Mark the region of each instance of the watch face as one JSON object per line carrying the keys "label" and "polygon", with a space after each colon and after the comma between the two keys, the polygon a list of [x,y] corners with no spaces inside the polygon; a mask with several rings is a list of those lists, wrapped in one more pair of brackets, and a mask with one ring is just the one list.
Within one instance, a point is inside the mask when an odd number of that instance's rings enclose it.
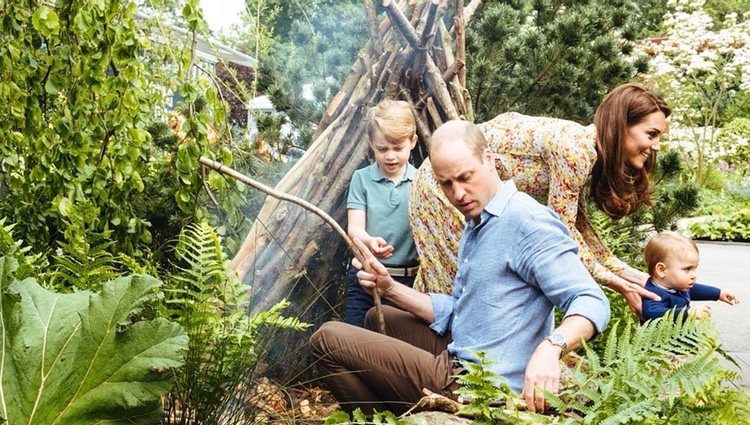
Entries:
{"label": "watch face", "polygon": [[553,333],[549,336],[549,340],[555,345],[562,346],[560,347],[565,347],[566,345],[566,341],[564,337],[562,335]]}

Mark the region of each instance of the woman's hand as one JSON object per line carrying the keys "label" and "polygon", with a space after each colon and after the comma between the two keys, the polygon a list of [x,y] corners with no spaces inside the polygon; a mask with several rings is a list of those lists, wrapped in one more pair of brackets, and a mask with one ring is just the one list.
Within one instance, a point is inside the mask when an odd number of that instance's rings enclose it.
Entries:
{"label": "woman's hand", "polygon": [[631,310],[641,319],[642,317],[642,299],[643,297],[657,301],[661,300],[659,296],[647,290],[639,283],[635,283],[617,276],[610,281],[608,286],[612,289],[623,295]]}
{"label": "woman's hand", "polygon": [[616,274],[625,280],[629,282],[637,284],[641,286],[641,287],[645,287],[647,281],[649,277],[648,274],[636,269],[629,267],[627,267]]}

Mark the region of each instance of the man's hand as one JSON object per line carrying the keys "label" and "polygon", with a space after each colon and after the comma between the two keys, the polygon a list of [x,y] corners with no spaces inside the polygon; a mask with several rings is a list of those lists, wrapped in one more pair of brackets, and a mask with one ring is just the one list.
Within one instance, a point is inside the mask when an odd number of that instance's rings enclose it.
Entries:
{"label": "man's hand", "polygon": [[389,258],[393,255],[394,247],[390,245],[381,237],[371,237],[368,243],[368,247],[370,251],[374,254],[374,256],[380,259],[385,259]]}
{"label": "man's hand", "polygon": [[559,360],[563,350],[545,339],[536,349],[532,355],[526,368],[524,386],[521,396],[526,401],[527,409],[532,412],[544,412],[546,404],[542,390],[552,393],[557,393],[559,389],[560,377],[561,372],[559,364]]}
{"label": "man's hand", "polygon": [[359,239],[355,238],[353,241],[355,245],[365,259],[365,264],[361,264],[355,259],[353,263],[355,267],[361,269],[357,274],[360,285],[367,290],[368,294],[374,288],[378,288],[378,293],[382,296],[387,296],[390,289],[396,283],[390,275],[384,265],[379,262],[365,244]]}
{"label": "man's hand", "polygon": [[738,298],[733,292],[725,290],[721,290],[719,300],[720,300],[730,305],[739,304],[740,302]]}

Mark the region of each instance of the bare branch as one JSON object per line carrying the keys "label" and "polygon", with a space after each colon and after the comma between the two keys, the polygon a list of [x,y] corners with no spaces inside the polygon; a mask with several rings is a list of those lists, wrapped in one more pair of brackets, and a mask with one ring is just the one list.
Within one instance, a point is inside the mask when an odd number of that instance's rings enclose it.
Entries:
{"label": "bare branch", "polygon": [[383,0],[383,5],[385,8],[390,20],[411,47],[418,49],[419,47],[419,39],[414,28],[397,5],[392,0]]}
{"label": "bare branch", "polygon": [[[316,206],[304,200],[290,194],[273,189],[223,164],[203,156],[201,156],[198,161],[203,165],[216,171],[229,176],[267,194],[275,198],[295,204],[317,215],[325,221],[345,241],[349,248],[360,263],[369,271],[369,267],[362,254],[354,244],[342,227],[328,214]],[[385,334],[385,326],[381,308],[381,299],[375,287],[372,292],[373,299],[376,309],[379,329],[380,333]]]}
{"label": "bare branch", "polygon": [[456,48],[456,63],[462,63],[458,73],[460,85],[462,89],[466,89],[466,68],[462,65],[466,63],[465,40],[465,28],[463,0],[456,0],[456,12],[454,20],[455,22]]}
{"label": "bare branch", "polygon": [[482,0],[472,0],[469,5],[466,6],[464,10],[464,17],[463,22],[464,26],[467,26],[473,18],[474,15],[477,10],[482,4]]}
{"label": "bare branch", "polygon": [[371,45],[376,57],[380,56],[383,46],[379,23],[377,21],[377,16],[374,3],[374,0],[363,0],[367,18],[371,42]]}

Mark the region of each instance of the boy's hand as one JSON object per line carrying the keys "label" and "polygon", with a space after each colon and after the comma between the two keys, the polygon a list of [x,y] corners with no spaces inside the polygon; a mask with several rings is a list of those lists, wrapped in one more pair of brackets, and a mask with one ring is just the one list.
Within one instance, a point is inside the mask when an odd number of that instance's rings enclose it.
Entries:
{"label": "boy's hand", "polygon": [[739,301],[740,302],[738,298],[733,292],[721,289],[720,295],[719,300],[720,300],[730,305],[739,304]]}
{"label": "boy's hand", "polygon": [[689,314],[693,315],[696,319],[701,319],[710,317],[711,312],[709,306],[705,304],[701,304],[694,307],[689,307]]}
{"label": "boy's hand", "polygon": [[384,259],[390,258],[393,255],[394,247],[390,245],[381,237],[371,237],[368,246],[369,249],[377,258]]}
{"label": "boy's hand", "polygon": [[379,294],[386,295],[388,291],[395,282],[388,272],[384,265],[377,260],[373,254],[368,250],[366,245],[360,240],[356,238],[352,241],[360,251],[364,257],[367,268],[354,259],[353,265],[360,270],[357,274],[360,285],[370,292],[373,288],[377,288]]}

